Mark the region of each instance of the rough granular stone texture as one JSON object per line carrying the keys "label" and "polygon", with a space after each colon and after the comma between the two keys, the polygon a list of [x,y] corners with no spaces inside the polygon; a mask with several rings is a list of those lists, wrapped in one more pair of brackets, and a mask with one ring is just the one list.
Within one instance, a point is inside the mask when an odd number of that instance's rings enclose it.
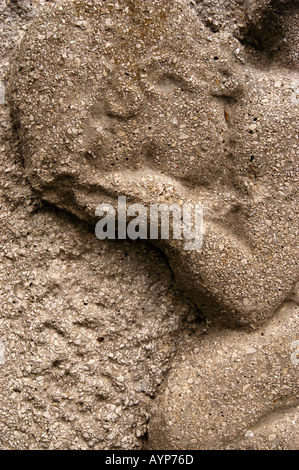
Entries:
{"label": "rough granular stone texture", "polygon": [[[182,300],[174,288],[172,275],[163,256],[153,247],[138,244],[101,242],[95,238],[93,230],[85,224],[52,207],[43,204],[32,191],[27,181],[12,131],[8,103],[0,106],[0,179],[1,229],[0,272],[0,449],[140,449],[144,443],[152,402],[171,364],[182,331],[194,323],[194,307]],[[27,1],[5,7],[1,13],[1,79],[5,81],[15,42],[21,38],[40,2],[32,9]]]}
{"label": "rough granular stone texture", "polygon": [[[226,27],[212,33],[200,12],[183,2],[134,1],[124,0],[117,3],[69,1],[60,2],[43,11],[36,19],[22,42],[12,77],[10,97],[14,122],[18,132],[27,174],[32,185],[44,199],[93,223],[96,207],[103,202],[114,202],[117,195],[126,195],[130,201],[146,204],[161,202],[204,204],[204,243],[201,251],[185,251],[183,241],[161,241],[156,244],[165,252],[178,284],[206,315],[232,325],[260,324],[274,314],[289,294],[298,276],[296,232],[298,228],[298,162],[296,157],[298,118],[298,73],[292,43],[282,62],[279,54],[268,50],[271,62],[244,40],[240,42]],[[288,18],[293,10],[287,3],[283,12]],[[298,41],[298,26],[292,31]],[[288,31],[279,39],[288,41]]]}
{"label": "rough granular stone texture", "polygon": [[[171,273],[161,255],[152,248],[138,245],[100,242],[85,225],[48,206],[42,207],[25,181],[23,168],[16,158],[15,148],[7,142],[1,144],[1,224],[2,230],[0,264],[1,273],[0,354],[0,449],[137,449],[142,446],[152,402],[169,367],[186,317],[193,321],[192,309],[174,291]],[[7,108],[1,115],[1,127],[9,125]]]}
{"label": "rough granular stone texture", "polygon": [[[298,372],[299,354],[298,330],[299,326],[298,306],[288,305],[262,329],[250,334],[223,329],[212,328],[205,334],[199,331],[181,345],[181,350],[174,361],[171,373],[163,385],[163,389],[155,402],[149,427],[149,448],[156,449],[266,449],[298,449],[298,420],[299,416],[298,401],[299,376]],[[297,348],[297,359],[295,360],[294,348]]]}
{"label": "rough granular stone texture", "polygon": [[[2,234],[0,260],[0,449],[112,449],[169,448],[298,449],[298,294],[293,287],[297,277],[298,185],[298,1],[249,1],[133,2],[5,0],[0,3],[1,52],[0,79],[5,83],[7,104],[0,105],[0,193]],[[205,206],[205,242],[201,252],[186,252],[182,243],[158,242],[159,249],[134,242],[99,242],[93,235],[94,209],[100,202],[115,202],[117,195],[126,195],[130,202],[203,202]],[[198,312],[176,289],[173,280],[202,311]],[[244,324],[246,331],[233,328]]]}

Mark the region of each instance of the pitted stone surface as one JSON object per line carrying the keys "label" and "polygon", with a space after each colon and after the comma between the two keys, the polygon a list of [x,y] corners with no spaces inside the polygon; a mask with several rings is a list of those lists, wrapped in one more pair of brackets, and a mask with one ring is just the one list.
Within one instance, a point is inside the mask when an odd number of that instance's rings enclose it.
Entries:
{"label": "pitted stone surface", "polygon": [[[0,261],[0,448],[4,450],[85,449],[113,449],[136,450],[141,448],[144,442],[153,399],[171,364],[181,333],[194,319],[194,307],[182,300],[174,288],[172,276],[166,262],[155,248],[138,244],[100,242],[85,224],[63,212],[44,204],[33,193],[26,179],[15,139],[13,135],[8,103],[0,106],[0,218],[1,222]],[[13,48],[26,32],[29,23],[48,2],[22,0],[18,2],[0,2],[0,80],[7,84],[7,73],[13,60]]]}
{"label": "pitted stone surface", "polygon": [[293,342],[297,335],[299,326],[298,305],[284,309],[265,327],[251,334],[223,329],[211,328],[207,335],[200,332],[185,340],[173,364],[173,368],[163,385],[163,389],[155,402],[149,427],[149,448],[160,449],[266,449],[298,449],[298,389],[299,381],[298,366],[292,360]]}
{"label": "pitted stone surface", "polygon": [[[12,110],[14,134],[18,130],[20,146],[11,138],[8,105],[0,106],[0,152],[1,162],[0,189],[2,231],[1,264],[0,361],[0,448],[5,449],[140,449],[149,437],[148,448],[195,448],[298,449],[298,292],[292,290],[297,270],[296,232],[298,221],[296,193],[297,181],[298,75],[296,57],[298,37],[297,2],[224,0],[190,2],[192,9],[182,3],[168,2],[163,13],[164,2],[141,2],[149,11],[146,22],[139,2],[95,2],[4,0],[0,6],[2,23],[0,77],[7,84],[5,74],[11,60],[13,70],[9,100]],[[100,243],[80,221],[39,202],[25,180],[25,171],[34,188],[45,199],[93,224],[95,206],[100,202],[114,202],[117,195],[126,194],[131,202],[202,201],[206,207],[206,236],[202,253],[186,254],[180,245],[161,244],[178,283],[213,321],[199,324],[196,312],[173,288],[170,270],[160,254],[150,247],[126,243]],[[277,24],[277,5],[286,5],[279,13],[282,28],[268,51],[267,18]],[[217,326],[218,320],[253,327],[251,334]],[[271,316],[287,296],[289,300],[272,320],[256,331],[254,326]],[[10,54],[15,41],[22,41],[16,59]],[[127,26],[134,36],[129,51]],[[135,17],[123,7],[135,6]],[[173,361],[179,342],[181,351]],[[26,169],[21,166],[20,150]]]}
{"label": "pitted stone surface", "polygon": [[98,203],[115,201],[117,195],[127,195],[131,201],[147,204],[159,202],[202,202],[205,207],[205,232],[203,249],[199,252],[185,252],[182,243],[172,241],[158,243],[167,256],[178,283],[206,316],[216,317],[229,324],[258,324],[272,316],[289,294],[298,274],[296,232],[298,221],[297,177],[298,75],[291,60],[265,69],[248,64],[250,51],[227,31],[211,32],[194,10],[184,2],[134,2],[124,0],[117,3],[76,1],[54,4],[35,20],[21,45],[12,79],[10,96],[15,124],[18,128],[24,161],[31,184],[46,200],[72,212],[83,219],[92,222]]}

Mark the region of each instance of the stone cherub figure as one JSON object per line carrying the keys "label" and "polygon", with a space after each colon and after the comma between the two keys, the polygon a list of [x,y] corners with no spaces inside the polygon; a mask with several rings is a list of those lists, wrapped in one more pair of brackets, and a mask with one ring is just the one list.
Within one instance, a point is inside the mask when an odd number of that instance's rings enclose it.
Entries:
{"label": "stone cherub figure", "polygon": [[[229,325],[254,326],[270,318],[289,295],[298,276],[296,231],[298,227],[297,177],[298,95],[299,89],[298,58],[294,49],[294,32],[277,30],[275,45],[267,33],[261,49],[259,37],[252,37],[260,29],[253,22],[252,30],[242,42],[231,34],[206,25],[188,2],[152,0],[84,1],[75,0],[55,3],[34,21],[21,44],[11,82],[10,97],[13,118],[18,131],[27,174],[32,186],[46,200],[94,224],[96,207],[103,202],[115,203],[118,195],[124,195],[132,202],[200,203],[204,204],[204,237],[202,250],[186,252],[181,241],[163,240],[154,242],[165,252],[178,284],[207,317],[213,317]],[[290,28],[296,17],[296,2],[283,2]]]}

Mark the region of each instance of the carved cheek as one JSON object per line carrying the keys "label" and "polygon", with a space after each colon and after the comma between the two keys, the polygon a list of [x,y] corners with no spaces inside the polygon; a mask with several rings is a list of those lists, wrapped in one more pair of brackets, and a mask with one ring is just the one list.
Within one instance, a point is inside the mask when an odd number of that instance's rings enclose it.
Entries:
{"label": "carved cheek", "polygon": [[134,117],[138,114],[141,109],[144,102],[143,92],[136,86],[120,86],[118,87],[114,87],[107,92],[105,101],[106,107],[105,111],[107,116],[121,120],[128,120]]}

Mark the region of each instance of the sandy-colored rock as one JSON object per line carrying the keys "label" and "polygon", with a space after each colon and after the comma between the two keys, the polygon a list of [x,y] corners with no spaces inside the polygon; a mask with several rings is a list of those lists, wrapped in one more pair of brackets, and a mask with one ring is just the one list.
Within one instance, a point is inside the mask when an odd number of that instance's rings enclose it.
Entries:
{"label": "sandy-colored rock", "polygon": [[298,275],[296,232],[298,224],[297,176],[298,76],[291,53],[280,64],[280,54],[265,70],[265,64],[252,56],[251,46],[244,46],[227,30],[212,33],[187,2],[171,1],[166,3],[123,0],[114,5],[99,1],[59,3],[44,11],[33,23],[21,46],[12,78],[10,97],[15,125],[18,129],[25,164],[30,182],[43,198],[90,222],[94,221],[96,207],[103,202],[113,202],[118,195],[126,195],[131,201],[146,204],[179,201],[204,204],[204,245],[198,252],[187,252],[182,242],[170,240],[156,243],[165,252],[178,284],[208,317],[216,317],[228,324],[250,325],[257,324],[272,316],[289,294]]}
{"label": "sandy-colored rock", "polygon": [[[12,130],[8,103],[0,106],[0,202],[1,208],[0,275],[0,448],[9,450],[80,449],[140,449],[144,443],[152,402],[171,364],[185,319],[195,309],[179,297],[173,285],[172,275],[163,257],[155,248],[126,242],[100,242],[89,227],[78,219],[41,202],[32,191],[28,183]],[[0,79],[6,84],[6,77],[16,41],[25,33],[33,14],[42,6],[40,0],[36,1],[33,10],[29,2],[14,3],[0,11],[2,33],[0,37]]]}
{"label": "sandy-colored rock", "polygon": [[[298,449],[298,293],[292,289],[298,275],[298,54],[298,2],[258,0],[181,1],[49,1],[5,0],[0,4],[0,75],[8,102],[0,105],[0,193],[2,238],[0,256],[0,449],[123,449],[158,448],[195,449],[207,448]],[[99,202],[115,202],[117,195],[127,195],[129,202],[203,202],[205,206],[205,240],[201,252],[185,252],[183,243],[157,242],[164,253],[151,246],[129,242],[99,242],[84,221],[94,224],[94,211]],[[177,284],[202,311],[197,311],[174,287],[172,273]],[[16,57],[11,52],[20,43]],[[245,325],[246,331],[231,328]],[[45,204],[41,199],[67,211]]]}
{"label": "sandy-colored rock", "polygon": [[149,427],[149,448],[158,449],[297,449],[299,444],[298,437],[298,390],[299,384],[298,361],[294,360],[294,349],[299,360],[299,345],[298,336],[299,326],[298,305],[287,305],[281,311],[266,327],[250,334],[243,332],[212,328],[205,334],[199,332],[181,344],[181,350],[173,364],[172,370],[164,384],[161,392],[155,402]]}

